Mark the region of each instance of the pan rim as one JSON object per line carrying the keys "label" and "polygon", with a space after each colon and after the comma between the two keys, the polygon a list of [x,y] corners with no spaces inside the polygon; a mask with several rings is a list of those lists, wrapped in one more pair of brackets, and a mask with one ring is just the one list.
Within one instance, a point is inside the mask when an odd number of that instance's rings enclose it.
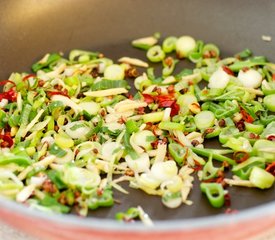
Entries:
{"label": "pan rim", "polygon": [[[49,214],[33,209],[27,207],[19,203],[11,201],[0,196],[0,206],[8,211],[16,212],[18,214],[36,218],[60,224],[64,226],[71,226],[100,231],[101,230],[107,231],[128,232],[138,231],[147,233],[158,232],[162,232],[192,230],[210,228],[216,228],[234,223],[235,224],[249,220],[258,219],[269,216],[275,213],[274,208],[275,210],[275,201],[270,202],[259,206],[242,210],[236,214],[221,214],[187,219],[167,220],[154,220],[154,225],[150,227],[145,227],[142,223],[138,222],[134,224],[124,224],[112,219],[97,218],[93,217],[83,218],[73,215]],[[5,222],[3,218],[0,219]]]}

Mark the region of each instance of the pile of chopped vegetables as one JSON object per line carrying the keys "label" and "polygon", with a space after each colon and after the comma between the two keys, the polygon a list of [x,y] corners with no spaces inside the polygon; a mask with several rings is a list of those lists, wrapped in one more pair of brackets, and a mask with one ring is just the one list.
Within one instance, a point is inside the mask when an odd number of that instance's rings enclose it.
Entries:
{"label": "pile of chopped vegetables", "polygon": [[[232,57],[221,58],[219,49],[216,45],[193,39],[189,36],[174,37],[170,36],[161,41],[156,35],[132,41],[134,47],[145,50],[149,62],[160,64],[162,72],[157,77],[154,70],[146,61],[129,57],[122,57],[116,63],[99,53],[72,49],[67,59],[61,54],[47,54],[39,61],[32,66],[33,74],[23,73],[12,73],[8,80],[2,81],[3,91],[0,95],[0,194],[37,209],[62,213],[74,211],[83,216],[87,215],[90,210],[114,205],[113,190],[128,194],[127,190],[121,186],[120,182],[127,181],[130,187],[142,190],[151,195],[158,195],[165,206],[175,208],[183,204],[193,204],[188,197],[192,189],[195,175],[199,177],[201,190],[212,206],[218,208],[224,206],[228,197],[228,187],[234,185],[264,189],[273,187],[275,171],[275,115],[270,114],[275,111],[275,65],[262,56],[253,56],[250,50],[246,49]],[[128,221],[138,217],[150,223],[150,220],[140,206],[116,215],[117,219]],[[195,64],[193,69],[182,69],[176,75],[174,69],[183,58]],[[204,148],[204,142],[211,138],[217,138],[223,148],[216,149]],[[130,92],[130,81],[136,87],[135,95]],[[232,177],[227,177],[226,172],[232,172]]]}

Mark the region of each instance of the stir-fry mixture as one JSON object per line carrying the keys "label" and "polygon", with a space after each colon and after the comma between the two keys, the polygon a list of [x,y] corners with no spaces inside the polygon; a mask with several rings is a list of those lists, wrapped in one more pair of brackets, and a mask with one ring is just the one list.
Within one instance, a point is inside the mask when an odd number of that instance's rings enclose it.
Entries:
{"label": "stir-fry mixture", "polygon": [[[32,66],[33,74],[23,73],[12,73],[8,80],[2,81],[3,91],[0,95],[0,194],[37,209],[62,213],[76,212],[85,217],[90,210],[114,205],[113,190],[128,194],[120,183],[126,181],[130,187],[139,189],[151,195],[157,195],[166,207],[176,208],[183,204],[193,204],[188,195],[192,190],[194,178],[199,177],[201,190],[213,207],[219,208],[228,204],[230,189],[232,185],[264,189],[273,187],[275,171],[275,115],[271,115],[275,110],[275,65],[262,56],[253,56],[249,48],[231,57],[221,58],[219,49],[216,45],[193,39],[189,36],[176,37],[170,36],[161,41],[157,36],[136,39],[131,43],[135,47],[145,50],[148,62],[132,57],[122,57],[116,62],[99,53],[79,50],[74,50],[69,53],[68,59],[61,54],[47,54],[39,61]],[[138,217],[147,222],[151,221],[140,206],[117,214],[116,219],[128,221]],[[217,138],[223,148],[213,149],[204,147],[204,142],[211,138]],[[179,61],[190,61],[194,63],[194,69],[175,69]],[[161,65],[161,72],[157,75],[151,66]],[[130,93],[130,81],[136,87],[135,94]],[[231,171],[232,176],[226,174]]]}

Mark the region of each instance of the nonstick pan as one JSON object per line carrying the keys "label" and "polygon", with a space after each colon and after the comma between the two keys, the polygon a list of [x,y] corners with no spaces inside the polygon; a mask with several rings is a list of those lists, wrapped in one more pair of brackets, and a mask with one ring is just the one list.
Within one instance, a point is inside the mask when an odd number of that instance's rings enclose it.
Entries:
{"label": "nonstick pan", "polygon": [[[275,13],[275,2],[271,0],[257,1],[248,0],[236,1],[211,0],[207,1],[191,0],[175,0],[171,1],[157,0],[146,1],[142,0],[114,0],[110,1],[90,0],[50,0],[46,1],[26,0],[11,1],[7,0],[1,0],[0,8],[0,80],[7,79],[11,72],[30,71],[31,64],[49,52],[62,52],[67,53],[72,49],[96,50],[113,59],[117,59],[122,56],[130,56],[145,59],[144,52],[131,48],[130,41],[137,38],[151,35],[156,32],[160,32],[163,36],[176,35],[174,36],[190,35],[197,39],[215,43],[220,47],[223,56],[232,55],[246,48],[250,48],[255,55],[264,55],[271,61],[275,61]],[[111,208],[101,209],[92,213],[85,219],[71,215],[51,215],[35,211],[9,201],[0,198],[0,216],[2,220],[41,239],[175,239],[251,239],[258,236],[275,236],[275,195],[274,188],[266,191],[242,188],[231,188],[232,208],[237,209],[239,213],[228,215],[224,214],[225,209],[215,209],[211,207],[198,189],[198,185],[196,181],[190,199],[195,203],[191,206],[183,206],[177,209],[168,209],[163,206],[159,198],[147,195],[140,191],[129,189],[130,195],[115,194],[122,202]],[[124,211],[130,207],[140,205],[151,217],[155,223],[154,227],[147,228],[138,223],[125,225],[114,221],[114,216],[117,211]],[[262,35],[267,35],[273,38],[271,42],[263,41]],[[209,146],[217,143],[210,141]]]}

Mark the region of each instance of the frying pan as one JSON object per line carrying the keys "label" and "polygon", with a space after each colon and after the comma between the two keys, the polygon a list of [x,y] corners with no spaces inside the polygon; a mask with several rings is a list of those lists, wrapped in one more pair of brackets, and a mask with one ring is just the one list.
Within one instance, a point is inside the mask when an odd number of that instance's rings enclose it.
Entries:
{"label": "frying pan", "polygon": [[[158,31],[164,36],[176,35],[174,36],[190,35],[197,39],[201,39],[206,42],[216,43],[220,47],[223,56],[232,55],[246,48],[250,48],[256,55],[264,55],[271,61],[275,61],[275,26],[275,2],[271,0],[260,1],[242,0],[225,1],[217,0],[200,1],[176,0],[171,1],[159,0],[148,1],[144,0],[114,0],[110,1],[90,0],[50,0],[46,1],[28,0],[19,0],[15,1],[3,0],[0,3],[0,79],[7,79],[11,72],[30,71],[31,64],[49,52],[62,52],[67,53],[72,49],[96,50],[115,60],[123,56],[137,57],[145,60],[144,52],[133,49],[130,45],[130,41],[136,38],[148,36]],[[213,209],[199,191],[197,181],[189,198],[195,203],[191,206],[185,206],[172,210],[164,207],[159,198],[147,195],[140,191],[129,189],[130,195],[114,194],[122,203],[111,208],[101,209],[91,213],[88,218],[83,219],[73,215],[50,215],[32,210],[13,202],[0,198],[0,219],[18,228],[42,239],[159,239],[221,239],[251,239],[258,236],[266,237],[275,235],[275,195],[274,188],[266,191],[242,188],[229,188],[232,199],[232,208],[238,210],[238,214],[224,215],[225,209]],[[124,211],[130,207],[141,205],[155,223],[154,227],[148,228],[139,223],[131,224],[123,224],[113,221],[116,211]],[[266,42],[262,40],[262,35],[268,35],[272,37],[273,42]],[[209,142],[210,146],[215,143]]]}

